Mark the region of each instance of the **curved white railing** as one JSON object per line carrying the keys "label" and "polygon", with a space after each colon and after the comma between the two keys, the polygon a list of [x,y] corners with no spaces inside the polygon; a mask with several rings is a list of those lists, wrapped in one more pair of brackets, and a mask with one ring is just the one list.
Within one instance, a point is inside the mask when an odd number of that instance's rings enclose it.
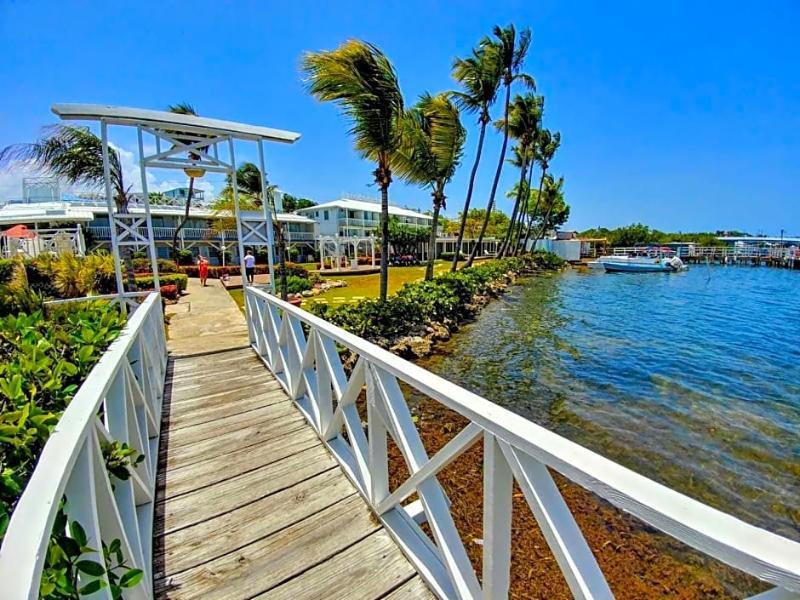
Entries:
{"label": "curved white railing", "polygon": [[[506,598],[509,587],[512,483],[516,479],[575,598],[613,598],[595,558],[547,469],[553,469],[658,529],[719,560],[778,587],[757,597],[772,600],[800,597],[800,544],[743,522],[640,475],[327,322],[253,287],[246,288],[251,346],[272,371],[432,590],[442,598]],[[484,446],[483,586],[479,582],[451,516],[448,500],[435,475],[480,439]],[[433,456],[428,457],[398,382],[405,383],[468,419],[470,424]],[[410,477],[395,490],[389,491],[387,435],[391,436],[409,466]],[[342,366],[336,344],[353,351],[358,359],[348,379]],[[355,403],[366,385],[367,425],[364,429]],[[426,520],[437,543],[433,545],[417,523]],[[420,500],[406,505],[401,504],[415,492]]]}
{"label": "curved white railing", "polygon": [[[40,580],[55,517],[62,497],[67,496],[66,511],[69,521],[78,521],[86,531],[89,547],[98,550],[118,538],[128,567],[142,569],[145,575],[139,585],[123,591],[125,599],[152,599],[152,533],[160,415],[167,360],[161,301],[158,293],[151,293],[132,313],[125,327],[91,371],[64,412],[44,448],[33,473],[14,511],[0,551],[0,596],[6,600],[38,599]],[[145,456],[128,480],[110,479],[101,450],[101,442],[123,441]],[[80,558],[103,563],[102,553],[89,551]],[[107,585],[90,598],[112,598]]]}

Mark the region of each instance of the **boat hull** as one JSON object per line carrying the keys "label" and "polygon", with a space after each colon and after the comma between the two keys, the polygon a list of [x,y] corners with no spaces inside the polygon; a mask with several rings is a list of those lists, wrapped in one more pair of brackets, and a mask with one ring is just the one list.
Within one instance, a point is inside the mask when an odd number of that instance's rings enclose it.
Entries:
{"label": "boat hull", "polygon": [[603,262],[603,267],[606,272],[642,273],[665,272],[669,273],[676,271],[672,267],[657,263],[650,264],[634,263],[623,263]]}

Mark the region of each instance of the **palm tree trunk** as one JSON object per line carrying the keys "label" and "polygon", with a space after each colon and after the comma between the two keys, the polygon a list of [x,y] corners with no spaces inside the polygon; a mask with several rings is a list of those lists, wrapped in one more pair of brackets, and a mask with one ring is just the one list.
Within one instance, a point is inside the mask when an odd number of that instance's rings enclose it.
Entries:
{"label": "palm tree trunk", "polygon": [[172,251],[173,259],[177,264],[178,260],[178,251],[177,244],[179,233],[185,225],[189,218],[190,210],[194,187],[194,177],[190,177],[189,182],[189,189],[185,207],[185,211],[182,219],[174,231],[172,243]]}
{"label": "palm tree trunk", "polygon": [[286,267],[286,247],[282,227],[276,217],[276,228],[277,244],[280,273],[280,291],[281,299],[285,301],[288,299],[287,270]]}
{"label": "palm tree trunk", "polygon": [[391,182],[391,173],[389,169],[386,165],[389,161],[381,159],[378,169],[375,172],[376,180],[380,187],[381,193],[381,220],[380,224],[381,232],[381,251],[380,270],[379,299],[384,302],[388,295],[388,272],[389,250],[389,216],[388,207],[389,203],[388,188]]}
{"label": "palm tree trunk", "polygon": [[428,243],[429,247],[425,276],[425,281],[429,281],[433,278],[435,254],[436,254],[436,233],[440,210],[444,200],[444,195],[442,190],[438,189],[433,194],[433,205],[434,207],[432,225]]}
{"label": "palm tree trunk", "polygon": [[[516,226],[518,212],[521,220],[522,215],[519,211],[522,200],[523,192],[523,186],[526,179],[528,162],[527,157],[523,155],[523,162],[521,166],[520,177],[515,202],[510,221],[508,230],[505,237],[499,254],[500,258],[505,257],[511,246],[511,240],[513,239]],[[522,150],[527,153],[527,148]]]}
{"label": "palm tree trunk", "polygon": [[469,208],[471,201],[476,175],[481,157],[485,134],[488,121],[482,118],[481,121],[481,126],[475,161],[471,171],[468,188],[461,219],[454,255],[450,271],[455,271],[460,257],[460,250],[463,239]]}
{"label": "palm tree trunk", "polygon": [[510,102],[511,81],[506,84],[506,93],[504,113],[504,134],[502,146],[497,168],[486,210],[486,214],[479,235],[467,261],[466,266],[471,266],[481,246],[486,229],[488,225],[502,169],[505,159],[509,135],[508,130],[508,118]]}
{"label": "palm tree trunk", "polygon": [[534,168],[535,162],[530,162],[528,171],[527,188],[526,186],[527,193],[524,202],[522,211],[519,220],[519,224],[515,240],[513,252],[512,256],[517,256],[520,252],[523,228],[525,227],[526,221],[529,217],[528,208],[529,210],[530,193]]}
{"label": "palm tree trunk", "polygon": [[[527,244],[533,225],[535,218],[541,199],[543,184],[547,169],[547,167],[543,166],[537,195],[537,199],[529,219],[529,222],[522,248],[523,252],[527,249]],[[534,240],[534,245],[532,249],[534,251],[536,240]]]}

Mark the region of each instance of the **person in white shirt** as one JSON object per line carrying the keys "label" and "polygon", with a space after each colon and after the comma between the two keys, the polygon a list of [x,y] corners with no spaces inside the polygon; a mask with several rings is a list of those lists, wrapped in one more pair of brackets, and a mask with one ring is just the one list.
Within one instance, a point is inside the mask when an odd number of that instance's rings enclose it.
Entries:
{"label": "person in white shirt", "polygon": [[253,255],[251,250],[247,250],[244,259],[245,269],[247,281],[251,286],[254,282],[255,268],[255,258]]}

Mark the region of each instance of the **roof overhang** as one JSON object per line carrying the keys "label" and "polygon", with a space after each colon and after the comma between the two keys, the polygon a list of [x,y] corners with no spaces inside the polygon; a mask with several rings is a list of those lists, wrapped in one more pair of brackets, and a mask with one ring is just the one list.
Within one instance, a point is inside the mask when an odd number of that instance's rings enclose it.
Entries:
{"label": "roof overhang", "polygon": [[177,114],[172,112],[94,104],[55,104],[50,109],[62,119],[71,120],[104,121],[110,124],[150,127],[161,130],[166,129],[175,134],[183,133],[207,135],[229,136],[237,139],[252,140],[265,140],[284,143],[294,143],[300,137],[299,133],[223,120],[190,115]]}

